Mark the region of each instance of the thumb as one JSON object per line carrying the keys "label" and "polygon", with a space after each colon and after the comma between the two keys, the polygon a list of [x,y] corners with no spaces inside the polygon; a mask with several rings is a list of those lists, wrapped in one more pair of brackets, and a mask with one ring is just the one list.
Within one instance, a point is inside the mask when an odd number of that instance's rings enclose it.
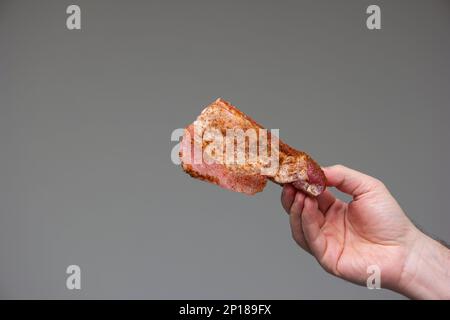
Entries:
{"label": "thumb", "polygon": [[375,190],[379,188],[383,185],[379,180],[375,178],[352,169],[346,167],[342,165],[334,165],[334,166],[323,168],[327,179],[327,185],[335,187],[341,191],[347,194],[351,195],[355,198],[356,197]]}

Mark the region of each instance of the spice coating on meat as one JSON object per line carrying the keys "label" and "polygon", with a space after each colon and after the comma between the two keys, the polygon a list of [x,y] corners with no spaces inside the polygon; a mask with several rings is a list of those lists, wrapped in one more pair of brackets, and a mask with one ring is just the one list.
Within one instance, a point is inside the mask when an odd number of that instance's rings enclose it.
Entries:
{"label": "spice coating on meat", "polygon": [[[182,169],[193,177],[213,183],[230,190],[250,194],[254,194],[263,190],[268,179],[280,185],[288,183],[312,196],[317,196],[325,190],[326,184],[326,178],[319,165],[306,153],[297,150],[284,143],[277,137],[268,132],[266,142],[269,155],[275,157],[277,162],[274,170],[268,170],[266,162],[259,160],[253,162],[247,161],[243,163],[230,163],[218,161],[218,155],[222,157],[221,152],[227,148],[225,140],[214,140],[220,152],[208,154],[202,153],[203,157],[200,162],[193,161],[196,141],[203,148],[208,147],[209,141],[204,136],[224,135],[230,130],[240,129],[244,131],[251,129],[258,133],[262,132],[264,128],[251,118],[223,99],[218,99],[204,109],[194,123],[186,127],[180,146],[180,154]],[[261,146],[262,140],[259,134],[257,140],[259,148],[252,151],[249,146],[245,145],[245,156],[249,159],[257,151],[257,155],[261,155]],[[276,143],[278,148],[273,148],[272,143]]]}

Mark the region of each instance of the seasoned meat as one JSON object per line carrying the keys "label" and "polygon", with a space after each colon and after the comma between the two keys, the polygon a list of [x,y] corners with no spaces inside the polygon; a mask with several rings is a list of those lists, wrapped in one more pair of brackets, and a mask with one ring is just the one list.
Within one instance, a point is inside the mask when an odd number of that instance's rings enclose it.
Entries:
{"label": "seasoned meat", "polygon": [[[317,196],[325,190],[326,184],[326,178],[319,165],[307,154],[297,150],[284,143],[275,135],[267,131],[251,118],[223,99],[218,99],[204,109],[195,121],[185,129],[180,146],[180,155],[182,168],[193,177],[216,184],[227,189],[248,194],[254,194],[263,190],[268,179],[280,185],[289,183],[311,196]],[[244,143],[239,150],[238,143],[239,137],[243,139],[239,141]],[[227,158],[230,150],[234,151],[231,157]],[[231,140],[226,140],[230,137],[229,133],[234,133]],[[242,156],[244,161],[239,161],[238,155]]]}

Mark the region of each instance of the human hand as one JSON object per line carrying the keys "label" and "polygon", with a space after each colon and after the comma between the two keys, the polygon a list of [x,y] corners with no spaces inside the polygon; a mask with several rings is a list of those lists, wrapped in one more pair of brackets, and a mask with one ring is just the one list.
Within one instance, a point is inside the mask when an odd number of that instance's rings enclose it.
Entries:
{"label": "human hand", "polygon": [[[293,238],[301,247],[313,255],[324,269],[330,273],[347,280],[362,285],[366,284],[368,266],[377,265],[380,269],[382,286],[415,298],[429,298],[436,297],[436,290],[418,289],[429,280],[430,275],[419,273],[417,266],[428,262],[424,255],[434,252],[439,256],[439,266],[436,271],[446,284],[450,284],[450,277],[448,271],[450,256],[448,250],[419,231],[412,223],[381,181],[352,169],[339,165],[324,169],[329,185],[353,197],[352,202],[346,203],[335,197],[329,189],[317,198],[307,197],[290,185],[284,185],[281,199],[283,207],[290,214],[290,222]],[[450,295],[450,286],[439,289],[440,296]]]}

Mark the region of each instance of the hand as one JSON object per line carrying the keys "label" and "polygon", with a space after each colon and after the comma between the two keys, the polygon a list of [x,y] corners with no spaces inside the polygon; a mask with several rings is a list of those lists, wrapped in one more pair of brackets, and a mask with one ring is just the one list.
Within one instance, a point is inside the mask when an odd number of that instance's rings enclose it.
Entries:
{"label": "hand", "polygon": [[[290,214],[290,222],[293,238],[302,248],[312,254],[326,271],[339,277],[358,284],[365,285],[368,277],[367,268],[372,265],[377,265],[381,272],[381,286],[394,290],[414,298],[430,298],[450,295],[450,276],[448,272],[450,265],[450,251],[419,231],[412,223],[381,181],[369,176],[343,166],[339,165],[324,169],[328,182],[328,186],[333,186],[354,198],[349,204],[338,199],[328,190],[316,198],[307,197],[290,185],[284,185],[281,199],[283,207]],[[433,252],[440,257],[434,267],[427,266],[428,269],[438,266],[436,272],[446,286],[430,292],[429,288],[422,288],[430,279],[430,275],[418,272],[417,266],[428,262],[425,255]]]}

